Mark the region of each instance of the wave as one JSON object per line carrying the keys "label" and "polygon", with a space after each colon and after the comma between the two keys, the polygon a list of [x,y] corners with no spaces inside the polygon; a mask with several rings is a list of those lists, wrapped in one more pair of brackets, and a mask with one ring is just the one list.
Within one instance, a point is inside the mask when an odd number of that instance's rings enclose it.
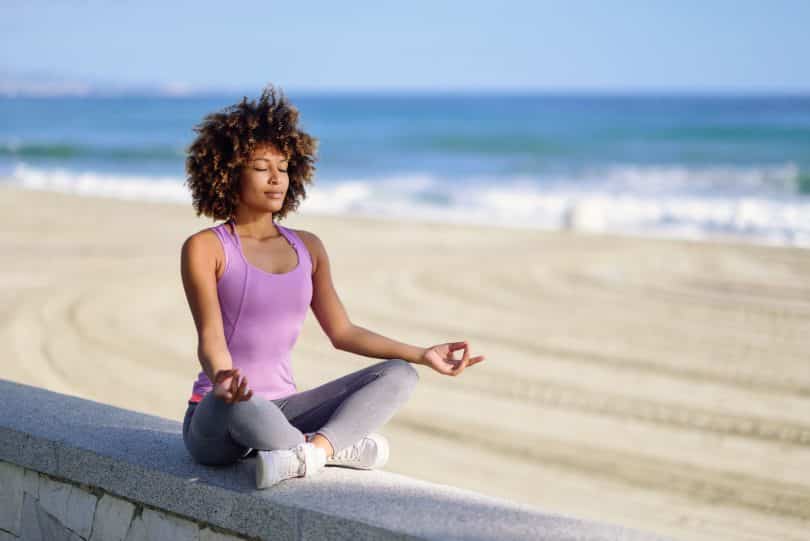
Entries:
{"label": "wave", "polygon": [[753,141],[771,144],[782,142],[806,144],[810,142],[810,127],[804,126],[789,126],[743,124],[735,126],[721,125],[709,125],[678,127],[667,129],[653,130],[643,135],[648,138],[678,141],[717,141],[726,144],[737,142],[748,142]]}
{"label": "wave", "polygon": [[761,153],[774,152],[777,147],[785,145],[803,150],[810,142],[810,127],[802,126],[758,125],[721,125],[707,125],[681,126],[662,128],[634,125],[623,126],[617,125],[582,127],[582,131],[565,135],[554,133],[516,133],[510,130],[499,133],[493,131],[443,134],[428,133],[391,137],[387,141],[397,149],[428,151],[446,154],[473,154],[478,155],[551,157],[580,156],[587,158],[606,152],[614,153],[623,151],[622,146],[643,148],[650,153],[660,153],[669,148],[674,152],[692,151],[718,156],[727,148],[746,149],[756,148]]}
{"label": "wave", "polygon": [[[426,174],[363,178],[335,178],[316,181],[308,190],[308,195],[299,208],[300,213],[365,215],[386,219],[420,219],[441,222],[495,225],[499,226],[690,239],[736,241],[810,248],[810,198],[793,193],[776,191],[769,195],[743,189],[731,193],[708,189],[690,193],[684,186],[702,185],[710,189],[728,175],[743,176],[732,183],[739,187],[756,187],[769,178],[772,186],[782,184],[796,189],[797,182],[806,182],[796,166],[789,164],[778,168],[718,168],[694,171],[683,167],[620,166],[590,173],[590,181],[575,179],[540,180],[530,177],[492,178],[469,178],[461,183]],[[58,169],[50,170],[18,164],[4,181],[27,188],[68,192],[81,195],[173,202],[191,206],[191,198],[180,177],[126,176]]]}
{"label": "wave", "polygon": [[50,158],[55,159],[87,158],[100,159],[113,162],[120,161],[165,160],[177,160],[185,156],[185,149],[171,145],[133,146],[107,147],[98,145],[69,143],[15,143],[0,143],[0,157],[32,159]]}
{"label": "wave", "polygon": [[580,171],[575,180],[566,174],[546,181],[565,189],[571,185],[583,186],[588,189],[596,186],[612,192],[623,192],[656,194],[711,195],[719,196],[794,197],[807,192],[808,173],[792,162],[782,164],[754,166],[750,165],[722,165],[692,166],[665,164],[661,165],[614,164],[586,167]]}
{"label": "wave", "polygon": [[572,148],[550,137],[543,137],[535,135],[521,135],[507,133],[496,137],[491,134],[457,134],[414,136],[402,137],[392,140],[399,148],[411,150],[428,150],[444,154],[453,153],[462,153],[478,155],[528,155],[536,157],[547,155],[561,155],[573,152]]}
{"label": "wave", "polygon": [[80,172],[60,168],[50,169],[29,166],[24,163],[17,163],[8,177],[0,178],[0,182],[6,183],[30,189],[70,193],[83,196],[102,196],[123,199],[190,203],[190,196],[188,190],[183,184],[183,179],[174,176],[154,177],[156,176],[107,174],[90,171]]}

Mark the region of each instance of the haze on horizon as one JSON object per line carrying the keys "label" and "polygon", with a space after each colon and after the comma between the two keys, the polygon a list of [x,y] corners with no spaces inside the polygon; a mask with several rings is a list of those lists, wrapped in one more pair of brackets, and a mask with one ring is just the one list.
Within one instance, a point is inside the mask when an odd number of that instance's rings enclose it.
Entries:
{"label": "haze on horizon", "polygon": [[536,91],[810,93],[810,34],[805,27],[810,18],[810,2],[784,0],[769,2],[716,0],[675,2],[628,0],[619,5],[587,0],[567,2],[507,0],[494,5],[480,1],[430,3],[425,1],[388,5],[362,0],[348,6],[325,2],[312,3],[303,11],[292,3],[249,1],[229,5],[228,11],[214,1],[163,4],[152,0],[131,4],[96,1],[49,3],[38,1],[0,5],[0,40],[5,53],[0,61],[0,93],[35,89],[79,93],[92,89],[153,89],[166,94],[181,94],[208,89],[254,89],[271,82],[289,90],[307,92],[360,91]]}

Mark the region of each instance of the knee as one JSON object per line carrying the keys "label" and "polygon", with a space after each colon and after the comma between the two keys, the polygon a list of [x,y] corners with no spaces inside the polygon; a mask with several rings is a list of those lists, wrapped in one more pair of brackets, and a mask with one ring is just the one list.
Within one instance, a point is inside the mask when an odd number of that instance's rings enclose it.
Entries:
{"label": "knee", "polygon": [[258,408],[254,398],[249,399],[251,400],[243,401],[238,401],[231,404],[229,419],[231,425],[236,424],[244,425],[248,423],[259,414]]}
{"label": "knee", "polygon": [[[303,437],[298,430],[291,426],[284,415],[276,405],[269,401],[260,405],[255,397],[245,401],[240,401],[233,404],[228,430],[232,439],[244,446],[267,450],[286,449],[293,447],[298,444]],[[267,411],[268,407],[277,411]]]}
{"label": "knee", "polygon": [[189,436],[184,437],[185,448],[195,463],[206,466],[223,466],[236,462],[237,456],[226,442],[214,440],[202,440]]}
{"label": "knee", "polygon": [[228,420],[228,432],[230,436],[238,441],[244,438],[252,438],[257,429],[257,424],[260,414],[255,402],[255,398],[251,398],[251,400],[234,402],[231,407],[230,414]]}
{"label": "knee", "polygon": [[412,364],[403,359],[394,358],[386,361],[385,374],[397,383],[398,387],[404,392],[409,393],[413,391],[419,379],[419,375],[418,371]]}

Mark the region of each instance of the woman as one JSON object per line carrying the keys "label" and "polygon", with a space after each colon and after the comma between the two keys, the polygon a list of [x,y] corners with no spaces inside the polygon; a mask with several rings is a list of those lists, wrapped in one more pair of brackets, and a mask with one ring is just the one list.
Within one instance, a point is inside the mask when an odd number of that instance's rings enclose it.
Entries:
{"label": "woman", "polygon": [[[470,358],[467,342],[448,342],[424,349],[396,341],[352,324],[332,284],[328,251],[315,233],[283,227],[278,223],[306,197],[306,185],[312,182],[317,141],[298,127],[298,110],[270,85],[264,89],[258,102],[242,102],[207,116],[195,130],[198,134],[188,150],[186,162],[187,179],[196,213],[227,221],[194,234],[184,242],[181,253],[182,282],[198,333],[198,356],[202,369],[193,385],[183,425],[183,440],[192,457],[201,464],[222,465],[255,455],[257,488],[264,488],[292,477],[315,475],[328,465],[367,469],[381,468],[388,459],[388,443],[382,435],[371,432],[386,423],[411,395],[419,376],[413,364],[427,365],[442,374],[456,376],[467,367],[484,360],[483,356]],[[298,336],[309,306],[335,348],[385,360],[309,390],[299,393],[290,368],[290,352]],[[455,360],[452,352],[463,349],[463,359]]]}

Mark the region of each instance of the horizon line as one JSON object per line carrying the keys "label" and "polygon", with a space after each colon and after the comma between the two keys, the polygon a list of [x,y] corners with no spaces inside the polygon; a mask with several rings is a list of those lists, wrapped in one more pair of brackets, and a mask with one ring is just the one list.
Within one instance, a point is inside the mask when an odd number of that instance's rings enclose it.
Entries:
{"label": "horizon line", "polygon": [[[313,96],[416,96],[420,95],[431,96],[447,95],[452,96],[513,96],[517,97],[546,96],[684,97],[810,97],[810,89],[715,87],[700,88],[690,87],[587,87],[580,86],[564,87],[494,87],[490,86],[468,87],[396,87],[392,86],[336,87],[286,86],[274,83],[275,88],[286,95]],[[4,88],[0,81],[0,98],[41,98],[74,97],[78,98],[129,97],[151,97],[184,98],[244,95],[250,98],[253,94],[257,97],[267,85],[213,86],[179,89],[175,87],[158,85],[133,85],[116,88],[97,86],[58,88]]]}

